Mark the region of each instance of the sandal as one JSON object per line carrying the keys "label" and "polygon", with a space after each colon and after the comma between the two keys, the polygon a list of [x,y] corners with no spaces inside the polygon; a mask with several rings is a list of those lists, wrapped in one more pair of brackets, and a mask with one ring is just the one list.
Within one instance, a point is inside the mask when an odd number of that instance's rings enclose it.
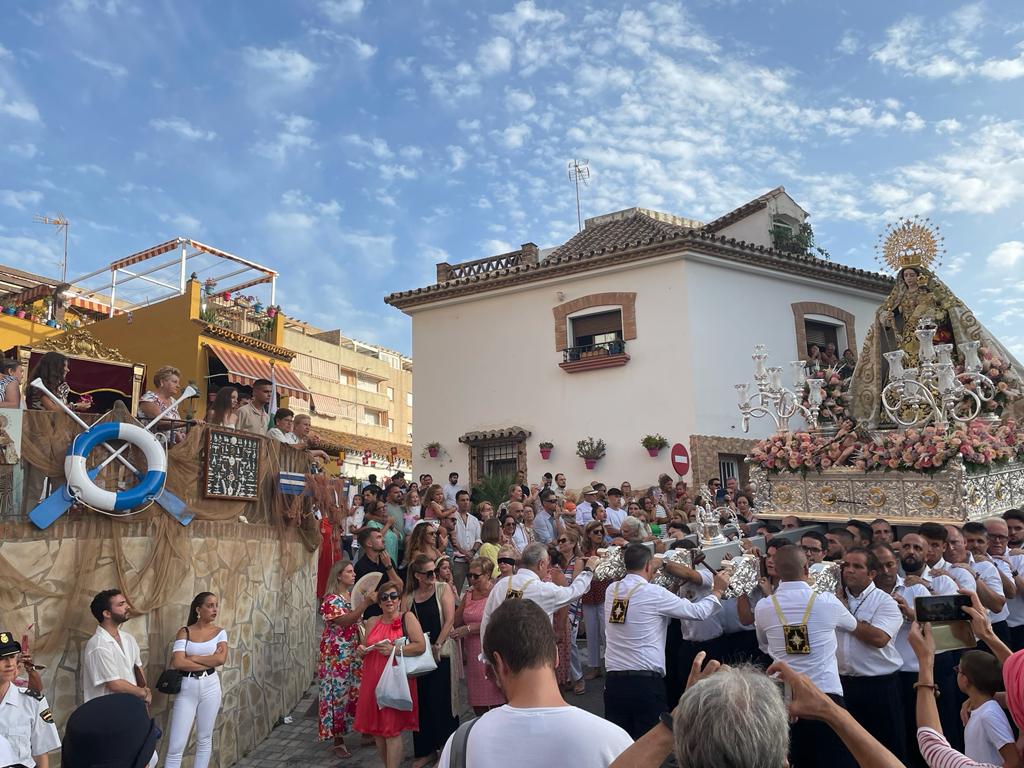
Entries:
{"label": "sandal", "polygon": [[581,695],[585,694],[586,690],[586,682],[582,678],[576,682],[574,686],[574,693],[577,695]]}
{"label": "sandal", "polygon": [[340,744],[336,744],[333,746],[333,750],[336,756],[341,759],[346,759],[352,757],[352,754],[344,743]]}

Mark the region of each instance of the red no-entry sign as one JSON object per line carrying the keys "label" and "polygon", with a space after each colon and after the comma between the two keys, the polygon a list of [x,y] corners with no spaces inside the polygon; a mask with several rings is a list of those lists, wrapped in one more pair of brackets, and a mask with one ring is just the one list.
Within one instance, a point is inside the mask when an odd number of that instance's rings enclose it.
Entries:
{"label": "red no-entry sign", "polygon": [[686,447],[680,443],[673,445],[670,454],[672,466],[677,475],[682,476],[688,473],[690,466],[690,458]]}

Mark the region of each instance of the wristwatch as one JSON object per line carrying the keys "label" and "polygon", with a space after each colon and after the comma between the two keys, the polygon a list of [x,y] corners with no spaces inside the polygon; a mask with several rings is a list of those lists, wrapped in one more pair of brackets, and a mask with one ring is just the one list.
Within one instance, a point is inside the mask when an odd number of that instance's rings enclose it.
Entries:
{"label": "wristwatch", "polygon": [[671,712],[662,712],[659,716],[659,720],[661,724],[671,732],[673,731],[673,716]]}

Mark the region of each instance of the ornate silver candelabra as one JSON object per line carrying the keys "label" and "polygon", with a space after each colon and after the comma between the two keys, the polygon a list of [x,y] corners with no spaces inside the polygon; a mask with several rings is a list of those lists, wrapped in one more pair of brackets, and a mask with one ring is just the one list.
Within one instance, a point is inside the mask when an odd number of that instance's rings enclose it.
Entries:
{"label": "ornate silver candelabra", "polygon": [[[748,432],[750,417],[759,418],[769,416],[775,421],[777,431],[789,431],[789,419],[799,414],[804,416],[810,429],[818,428],[818,416],[823,398],[822,389],[825,383],[822,379],[809,378],[804,360],[789,363],[793,373],[793,390],[785,388],[782,383],[782,367],[766,367],[768,352],[764,345],[757,345],[752,356],[754,363],[754,378],[757,390],[752,396],[749,392],[749,385],[745,383],[735,385],[738,394],[740,411],[743,416],[742,427],[744,432]],[[802,405],[802,393],[805,383],[809,388],[809,407]]]}
{"label": "ornate silver candelabra", "polygon": [[[992,400],[996,391],[994,383],[980,371],[982,367],[978,353],[980,341],[964,342],[958,346],[965,359],[965,371],[956,375],[952,358],[953,344],[932,344],[937,325],[930,317],[923,317],[914,331],[919,343],[919,368],[904,368],[905,353],[902,349],[883,354],[889,364],[889,383],[882,389],[882,404],[886,412],[894,422],[903,427],[922,426],[932,423],[939,429],[947,430],[953,422],[964,423],[976,418],[981,411],[983,404]],[[958,406],[966,401],[966,409]]]}

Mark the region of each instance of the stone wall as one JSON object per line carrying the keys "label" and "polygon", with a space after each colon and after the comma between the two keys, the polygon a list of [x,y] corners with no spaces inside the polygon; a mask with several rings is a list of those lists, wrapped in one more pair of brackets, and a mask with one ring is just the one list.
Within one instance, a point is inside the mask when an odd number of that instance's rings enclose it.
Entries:
{"label": "stone wall", "polygon": [[[699,493],[700,488],[704,487],[708,480],[719,475],[719,455],[747,456],[756,441],[744,438],[698,435],[691,435],[690,441],[692,489]],[[739,467],[741,483],[747,478],[748,472],[747,467],[741,463]]]}
{"label": "stone wall", "polygon": [[[3,525],[0,557],[24,577],[62,596],[38,597],[19,591],[12,596],[8,585],[0,585],[5,597],[0,625],[18,635],[34,623],[33,651],[37,662],[49,666],[43,673],[46,694],[62,732],[68,716],[81,701],[80,653],[96,625],[87,610],[92,594],[115,585],[135,585],[128,594],[130,602],[145,607],[149,592],[169,590],[169,604],[133,617],[124,627],[138,640],[151,686],[167,664],[175,631],[185,622],[189,603],[196,593],[209,590],[219,595],[221,612],[217,622],[229,633],[229,658],[220,673],[224,697],[214,739],[213,767],[231,766],[268,735],[275,723],[295,706],[313,679],[317,643],[315,581],[316,555],[310,553],[294,533],[270,526],[195,521],[177,536],[161,535],[160,520],[150,520],[118,525],[118,540],[92,535],[100,526],[71,522],[43,531],[21,524]],[[162,574],[152,567],[154,550],[159,547],[175,547],[186,562],[186,577],[172,584],[161,583]],[[172,698],[155,692],[152,712],[166,736]],[[92,568],[82,568],[82,551],[99,553]],[[191,766],[194,747],[190,742],[184,765]],[[160,743],[161,763],[166,749],[166,737]],[[44,637],[59,627],[57,636]]]}

